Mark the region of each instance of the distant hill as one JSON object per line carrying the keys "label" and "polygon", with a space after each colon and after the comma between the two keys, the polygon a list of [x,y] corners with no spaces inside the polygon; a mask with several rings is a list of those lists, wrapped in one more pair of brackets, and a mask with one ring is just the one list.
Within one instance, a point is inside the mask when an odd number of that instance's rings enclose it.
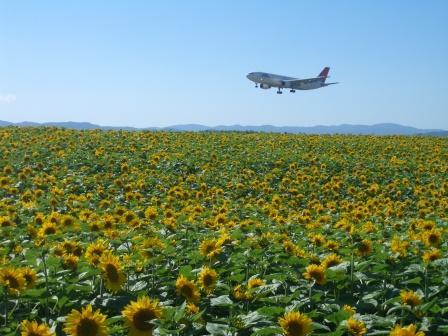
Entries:
{"label": "distant hill", "polygon": [[85,130],[95,129],[110,130],[126,130],[130,131],[141,130],[178,131],[189,131],[193,132],[210,131],[232,131],[282,133],[305,134],[353,134],[376,135],[417,135],[440,136],[448,136],[448,131],[440,129],[421,129],[413,127],[390,123],[384,123],[372,125],[359,125],[345,124],[330,126],[319,125],[307,127],[293,126],[277,126],[267,125],[255,126],[233,125],[220,125],[211,127],[198,124],[183,124],[166,127],[154,127],[140,128],[121,126],[103,126],[94,124],[87,122],[51,122],[39,123],[24,121],[25,122],[13,123],[0,120],[0,127],[12,126],[27,127],[58,127],[70,129]]}
{"label": "distant hill", "polygon": [[448,131],[435,131],[433,132],[427,132],[422,134],[426,136],[430,136],[447,137],[448,135]]}

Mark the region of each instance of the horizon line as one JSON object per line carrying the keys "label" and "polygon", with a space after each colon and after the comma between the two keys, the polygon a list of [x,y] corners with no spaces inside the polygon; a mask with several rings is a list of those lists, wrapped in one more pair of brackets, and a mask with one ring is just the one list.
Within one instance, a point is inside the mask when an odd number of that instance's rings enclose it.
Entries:
{"label": "horizon line", "polygon": [[[418,126],[405,125],[395,122],[380,122],[371,124],[353,123],[327,124],[318,124],[306,126],[300,125],[285,125],[263,124],[240,124],[236,123],[230,124],[222,124],[210,125],[192,122],[188,123],[178,123],[165,126],[141,126],[143,127],[124,125],[109,125],[87,121],[75,121],[71,120],[63,121],[32,121],[26,120],[14,122],[5,120],[0,120],[0,123],[8,123],[12,125],[27,124],[35,124],[45,126],[45,124],[62,124],[66,123],[77,124],[89,124],[89,125],[107,128],[126,128],[141,129],[141,130],[154,128],[157,129],[165,129],[173,127],[186,126],[198,126],[210,128],[225,127],[263,127],[286,128],[307,128],[328,127],[355,126],[369,127],[389,125],[390,126],[395,126],[418,129],[419,130],[442,131],[448,131],[448,129],[442,128],[422,128]],[[6,125],[0,125],[1,126],[8,126]]]}

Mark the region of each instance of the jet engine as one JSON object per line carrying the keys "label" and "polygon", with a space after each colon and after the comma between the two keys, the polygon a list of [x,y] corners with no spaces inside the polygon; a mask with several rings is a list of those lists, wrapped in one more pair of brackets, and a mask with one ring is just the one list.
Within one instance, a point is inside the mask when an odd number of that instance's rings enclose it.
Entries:
{"label": "jet engine", "polygon": [[265,89],[270,89],[271,87],[272,86],[263,83],[261,85],[260,83],[260,88]]}

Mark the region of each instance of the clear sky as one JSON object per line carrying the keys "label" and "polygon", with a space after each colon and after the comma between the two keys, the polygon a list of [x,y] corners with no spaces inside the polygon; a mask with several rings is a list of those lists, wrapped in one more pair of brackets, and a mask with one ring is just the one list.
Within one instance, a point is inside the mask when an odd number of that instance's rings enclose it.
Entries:
{"label": "clear sky", "polygon": [[[165,126],[182,123],[259,125],[263,124],[301,126],[353,123],[367,124],[391,122],[424,128],[448,128],[448,1],[298,1],[292,0],[268,1],[31,1],[0,1],[0,120],[17,121],[87,121],[104,125],[138,126]],[[255,89],[246,77],[247,72],[262,71],[304,78],[316,76],[324,66],[331,66],[330,79],[342,83],[315,90],[277,95],[274,90]]]}

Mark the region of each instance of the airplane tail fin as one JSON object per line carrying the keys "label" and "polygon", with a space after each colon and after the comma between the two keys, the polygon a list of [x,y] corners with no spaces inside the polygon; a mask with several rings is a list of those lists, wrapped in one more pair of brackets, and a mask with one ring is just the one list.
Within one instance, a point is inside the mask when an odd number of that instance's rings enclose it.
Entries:
{"label": "airplane tail fin", "polygon": [[320,73],[318,76],[319,77],[323,77],[325,80],[327,76],[328,77],[329,72],[330,68],[329,67],[325,67]]}

